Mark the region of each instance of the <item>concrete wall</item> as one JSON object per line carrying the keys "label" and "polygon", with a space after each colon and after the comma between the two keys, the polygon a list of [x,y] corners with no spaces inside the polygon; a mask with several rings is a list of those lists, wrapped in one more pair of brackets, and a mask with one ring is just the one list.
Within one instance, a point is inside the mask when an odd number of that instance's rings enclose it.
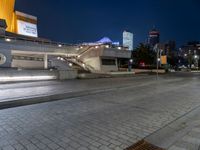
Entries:
{"label": "concrete wall", "polygon": [[78,73],[77,70],[68,70],[66,71],[59,71],[59,79],[61,80],[72,79],[76,79],[78,77]]}
{"label": "concrete wall", "polygon": [[99,47],[101,48],[95,49],[96,48],[91,49],[84,53],[81,57],[81,59],[93,57],[110,57],[123,58],[127,58],[127,59],[131,58],[131,51],[123,50],[119,50],[116,48],[105,48]]}
{"label": "concrete wall", "polygon": [[100,57],[93,57],[91,58],[87,58],[83,60],[85,64],[89,65],[95,69],[95,70],[100,71],[101,69],[101,64]]}
{"label": "concrete wall", "polygon": [[104,48],[102,52],[101,56],[109,57],[124,58],[130,59],[131,57],[131,51],[125,50],[118,50],[116,47],[115,49],[111,48],[108,49]]}
{"label": "concrete wall", "polygon": [[8,68],[11,67],[11,59],[12,61],[11,51],[7,49],[3,49],[2,47],[2,50],[0,46],[0,53],[4,55],[6,58],[6,62],[4,64],[0,65],[0,67],[4,68]]}
{"label": "concrete wall", "polygon": [[4,39],[0,39],[0,53],[3,50],[10,50],[8,51],[14,50],[18,51],[33,52],[51,53],[57,53],[65,55],[63,54],[76,54],[77,51],[75,46],[66,46],[58,47],[58,45],[43,44],[35,42],[23,41],[11,39],[11,41],[10,42],[6,42]]}
{"label": "concrete wall", "polygon": [[111,66],[106,65],[102,65],[101,68],[102,71],[105,72],[111,72],[118,71],[118,67],[113,65]]}
{"label": "concrete wall", "polygon": [[10,65],[14,68],[19,68],[34,69],[43,69],[44,67],[44,62],[42,61],[38,61],[24,60],[19,60],[13,59],[12,61],[12,65]]}
{"label": "concrete wall", "polygon": [[115,59],[116,63],[116,65],[102,65],[102,61],[101,64],[101,70],[104,72],[111,72],[118,71],[118,68],[117,59]]}
{"label": "concrete wall", "polygon": [[90,57],[92,58],[87,58],[83,60],[84,63],[89,65],[95,69],[96,71],[109,72],[114,71],[118,71],[118,68],[117,59],[113,58],[111,59],[115,59],[116,63],[116,65],[102,65],[101,57]]}
{"label": "concrete wall", "polygon": [[58,70],[53,71],[45,70],[25,70],[7,69],[0,69],[0,83],[11,82],[28,81],[33,81],[46,80],[50,80],[61,79],[59,80],[73,79],[77,78],[77,71],[75,70],[57,71]]}
{"label": "concrete wall", "polygon": [[47,80],[53,80],[58,79],[58,72],[56,71],[40,70],[22,70],[6,69],[0,69],[0,83],[5,82],[9,82],[26,81],[30,81]]}

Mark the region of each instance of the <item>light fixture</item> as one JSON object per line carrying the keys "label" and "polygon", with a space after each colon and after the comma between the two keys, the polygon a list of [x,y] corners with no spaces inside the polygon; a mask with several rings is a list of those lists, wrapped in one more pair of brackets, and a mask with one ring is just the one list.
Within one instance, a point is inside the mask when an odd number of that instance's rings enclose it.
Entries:
{"label": "light fixture", "polygon": [[107,48],[109,48],[109,45],[104,46]]}
{"label": "light fixture", "polygon": [[158,58],[157,61],[160,62],[161,60],[162,59]]}
{"label": "light fixture", "polygon": [[123,48],[119,47],[117,48],[120,50]]}
{"label": "light fixture", "polygon": [[0,76],[0,81],[2,82],[6,82],[21,81],[27,81],[42,80],[49,80],[58,78],[55,76],[12,76],[8,77],[6,76],[2,76],[1,78]]}
{"label": "light fixture", "polygon": [[60,58],[61,61],[64,61],[64,58]]}
{"label": "light fixture", "polygon": [[74,65],[71,63],[69,63],[69,66],[72,67]]}
{"label": "light fixture", "polygon": [[85,64],[82,64],[83,67],[85,67]]}
{"label": "light fixture", "polygon": [[100,48],[98,47],[100,46],[95,46],[96,49]]}
{"label": "light fixture", "polygon": [[61,43],[60,45],[59,43],[58,47],[62,47]]}
{"label": "light fixture", "polygon": [[79,55],[76,57],[80,58],[82,56]]}
{"label": "light fixture", "polygon": [[10,42],[11,42],[11,39],[7,38],[6,37],[5,41]]}

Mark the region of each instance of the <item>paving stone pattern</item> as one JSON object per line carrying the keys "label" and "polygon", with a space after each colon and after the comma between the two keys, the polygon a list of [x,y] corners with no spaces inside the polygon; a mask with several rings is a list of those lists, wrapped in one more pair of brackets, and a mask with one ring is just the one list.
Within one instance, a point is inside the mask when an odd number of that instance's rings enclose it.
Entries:
{"label": "paving stone pattern", "polygon": [[[137,78],[130,80],[129,84],[134,85],[131,87],[125,87],[117,90],[105,92],[100,94],[84,96],[84,97],[68,99],[59,101],[33,105],[1,110],[0,111],[0,149],[3,150],[122,150],[127,147],[147,136],[174,120],[188,112],[200,104],[200,94],[199,89],[200,85],[198,77],[170,77],[168,78],[162,77],[158,82],[152,82],[152,78],[138,81]],[[173,145],[170,150],[185,150],[184,143],[190,143],[197,148],[200,142],[200,126],[197,127],[180,141]],[[145,86],[138,86],[144,83],[145,81]]]}

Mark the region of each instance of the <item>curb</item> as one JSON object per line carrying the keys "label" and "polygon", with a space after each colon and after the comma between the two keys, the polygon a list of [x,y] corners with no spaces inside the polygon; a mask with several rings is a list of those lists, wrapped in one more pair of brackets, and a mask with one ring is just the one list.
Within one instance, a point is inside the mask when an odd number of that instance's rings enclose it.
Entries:
{"label": "curb", "polygon": [[[73,98],[81,97],[85,96],[98,94],[107,92],[114,91],[121,89],[133,88],[146,86],[147,83],[142,84],[138,85],[129,84],[121,86],[111,87],[99,89],[88,90],[80,91],[73,92],[63,93],[48,95],[38,95],[34,97],[27,97],[17,98],[5,100],[0,101],[0,110],[3,109],[11,108],[16,107],[29,105],[43,103],[47,102],[51,102],[61,100]],[[151,82],[147,84],[156,84],[156,82],[152,81]]]}
{"label": "curb", "polygon": [[[89,95],[97,94],[112,90],[113,89],[98,89],[100,90],[81,91],[68,93],[64,93],[51,95],[44,95],[33,97],[27,97],[16,99],[11,99],[7,101],[4,101],[0,102],[0,110],[10,108],[16,107],[29,105],[43,103],[47,102],[51,102],[66,99],[80,97],[84,96]],[[115,90],[114,88],[113,90]]]}

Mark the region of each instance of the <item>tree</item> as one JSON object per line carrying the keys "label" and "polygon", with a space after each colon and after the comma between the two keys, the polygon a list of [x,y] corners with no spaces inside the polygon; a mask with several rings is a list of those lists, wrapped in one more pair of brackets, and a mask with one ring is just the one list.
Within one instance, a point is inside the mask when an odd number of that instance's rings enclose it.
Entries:
{"label": "tree", "polygon": [[152,50],[151,50],[149,46],[142,43],[135,49],[135,54],[133,56],[134,61],[137,66],[140,66],[141,62],[145,63],[146,66],[151,66],[155,65],[156,61],[156,52],[155,52]]}

